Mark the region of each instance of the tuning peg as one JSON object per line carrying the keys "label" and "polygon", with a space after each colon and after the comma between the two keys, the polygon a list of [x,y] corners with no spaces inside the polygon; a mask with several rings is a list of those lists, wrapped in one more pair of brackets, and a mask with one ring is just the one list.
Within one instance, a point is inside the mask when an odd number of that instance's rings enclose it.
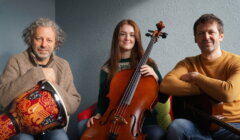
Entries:
{"label": "tuning peg", "polygon": [[149,33],[144,34],[148,37],[151,37],[153,32],[155,31],[152,30],[148,30]]}
{"label": "tuning peg", "polygon": [[148,37],[152,36],[152,34],[148,33],[144,34]]}
{"label": "tuning peg", "polygon": [[153,33],[155,31],[151,30],[148,30],[148,32]]}
{"label": "tuning peg", "polygon": [[164,32],[162,32],[160,36],[164,39],[166,38],[168,34]]}

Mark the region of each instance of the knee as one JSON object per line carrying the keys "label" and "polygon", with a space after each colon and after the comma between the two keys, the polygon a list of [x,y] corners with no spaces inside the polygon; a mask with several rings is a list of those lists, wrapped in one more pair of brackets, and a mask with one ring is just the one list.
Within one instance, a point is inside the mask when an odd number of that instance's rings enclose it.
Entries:
{"label": "knee", "polygon": [[171,124],[168,129],[167,132],[167,140],[173,140],[192,139],[206,140],[211,139],[211,136],[207,133],[208,134],[203,134],[200,130],[192,121],[185,119],[175,119]]}
{"label": "knee", "polygon": [[146,135],[146,139],[149,140],[158,140],[162,139],[165,135],[165,131],[156,125],[151,125],[146,127],[145,126],[145,131],[143,128],[143,131]]}
{"label": "knee", "polygon": [[48,140],[57,140],[55,139],[60,140],[68,140],[68,137],[65,131],[63,130],[65,129],[56,129],[48,131],[46,134],[44,134],[42,138],[45,140],[45,139]]}
{"label": "knee", "polygon": [[16,135],[9,139],[12,140],[34,140],[34,137],[32,135],[23,133],[20,133]]}
{"label": "knee", "polygon": [[187,131],[192,128],[192,122],[188,120],[184,119],[175,119],[169,126],[167,132],[167,139],[170,140],[175,140],[179,138],[181,138],[185,136],[185,132],[189,132]]}
{"label": "knee", "polygon": [[170,125],[168,129],[175,129],[180,131],[186,129],[187,127],[191,127],[192,124],[193,123],[188,120],[184,119],[175,119]]}

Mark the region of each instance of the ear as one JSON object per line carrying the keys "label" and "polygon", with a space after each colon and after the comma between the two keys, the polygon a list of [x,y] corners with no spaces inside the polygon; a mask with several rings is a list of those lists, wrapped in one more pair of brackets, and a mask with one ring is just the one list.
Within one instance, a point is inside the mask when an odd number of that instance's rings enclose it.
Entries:
{"label": "ear", "polygon": [[224,37],[224,33],[221,33],[219,36],[219,40],[222,41],[223,41]]}

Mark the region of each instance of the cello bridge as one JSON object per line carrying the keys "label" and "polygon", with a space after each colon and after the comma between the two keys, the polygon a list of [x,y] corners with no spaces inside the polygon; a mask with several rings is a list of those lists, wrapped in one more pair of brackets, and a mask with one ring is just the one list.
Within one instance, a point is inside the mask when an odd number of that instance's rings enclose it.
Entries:
{"label": "cello bridge", "polygon": [[114,116],[113,124],[128,124],[128,123],[123,117],[119,116]]}

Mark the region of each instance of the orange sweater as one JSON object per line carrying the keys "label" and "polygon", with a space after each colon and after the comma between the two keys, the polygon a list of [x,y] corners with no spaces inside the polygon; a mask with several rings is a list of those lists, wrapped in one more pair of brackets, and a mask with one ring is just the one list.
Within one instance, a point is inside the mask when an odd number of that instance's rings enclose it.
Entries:
{"label": "orange sweater", "polygon": [[[240,56],[224,51],[222,51],[222,56],[213,62],[207,62],[201,59],[200,55],[192,57],[188,57],[178,63],[173,70],[168,73],[164,78],[160,85],[160,91],[167,94],[177,96],[181,96],[196,95],[200,94],[204,92],[213,98],[223,103],[223,110],[222,114],[225,122],[240,122]],[[196,81],[194,84],[190,83],[180,80],[180,76],[189,72],[199,72],[200,74],[196,77]]]}

